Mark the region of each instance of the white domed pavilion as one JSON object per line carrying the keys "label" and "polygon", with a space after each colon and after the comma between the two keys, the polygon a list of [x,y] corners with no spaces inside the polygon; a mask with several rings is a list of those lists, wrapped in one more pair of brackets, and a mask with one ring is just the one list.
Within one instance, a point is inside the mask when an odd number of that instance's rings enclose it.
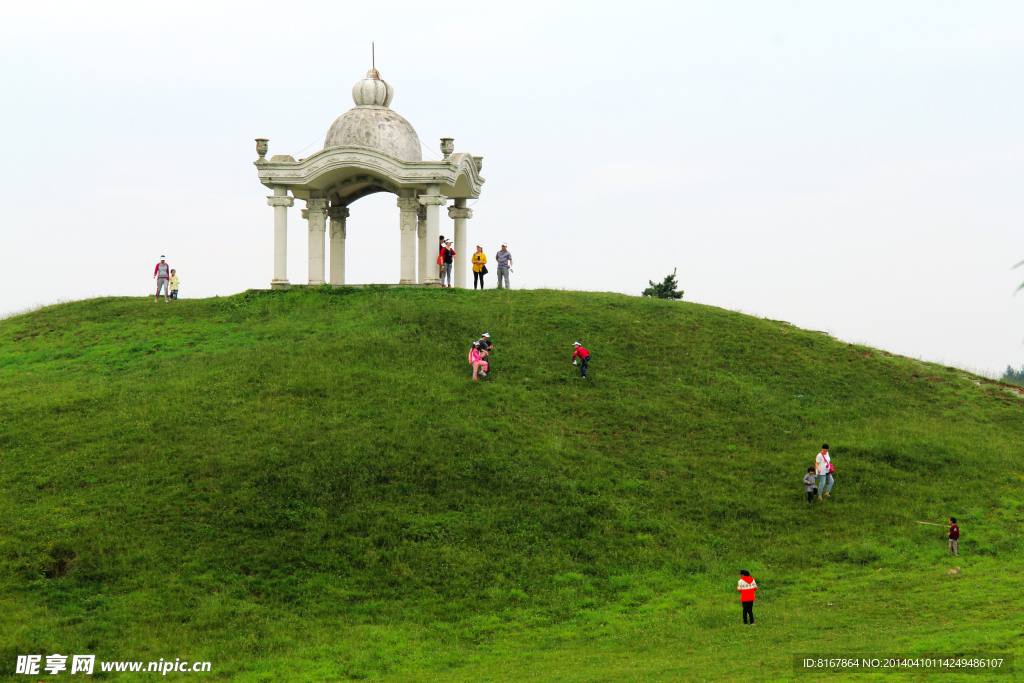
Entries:
{"label": "white domed pavilion", "polygon": [[[382,79],[375,68],[353,87],[352,94],[355,106],[336,119],[325,137],[324,149],[298,162],[289,155],[276,155],[267,160],[268,140],[257,138],[257,165],[260,181],[274,192],[267,200],[275,212],[273,288],[287,288],[287,210],[296,198],[305,200],[306,208],[302,213],[309,226],[309,285],[345,285],[345,242],[350,203],[375,192],[392,192],[398,196],[401,236],[401,285],[438,285],[437,246],[440,233],[440,209],[453,200],[447,214],[454,220],[455,287],[465,287],[469,253],[466,248],[466,220],[472,217],[472,210],[466,207],[466,199],[477,198],[484,180],[480,175],[483,157],[454,152],[453,138],[441,138],[442,161],[423,161],[420,140],[411,123],[390,108],[395,89]],[[329,272],[325,272],[325,237],[327,216],[330,220]]]}

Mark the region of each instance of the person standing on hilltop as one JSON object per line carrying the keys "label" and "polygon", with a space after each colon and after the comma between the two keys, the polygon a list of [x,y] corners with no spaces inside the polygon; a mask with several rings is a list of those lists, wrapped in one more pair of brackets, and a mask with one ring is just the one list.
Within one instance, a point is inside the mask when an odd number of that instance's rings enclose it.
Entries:
{"label": "person standing on hilltop", "polygon": [[752,610],[756,595],[757,586],[756,582],[747,570],[741,570],[737,590],[741,595],[741,601],[743,612],[743,621],[744,625],[748,625],[748,615],[749,617],[749,625],[754,625],[754,616]]}
{"label": "person standing on hilltop", "polygon": [[443,259],[444,255],[445,243],[445,239],[444,235],[439,235],[439,254],[437,262],[439,268],[438,275],[439,279],[443,277],[444,261]]}
{"label": "person standing on hilltop", "polygon": [[[453,263],[456,253],[449,239],[443,246],[440,253],[439,258],[443,260],[443,264],[441,274],[441,284],[442,288],[452,288],[452,283]],[[444,284],[447,279],[447,285]]]}
{"label": "person standing on hilltop", "polygon": [[472,266],[474,278],[474,282],[473,286],[475,290],[479,280],[480,290],[484,289],[484,275],[487,273],[485,265],[487,262],[487,258],[481,246],[477,244],[476,251],[472,256]]}
{"label": "person standing on hilltop", "polygon": [[154,278],[157,279],[157,288],[155,302],[158,302],[161,291],[164,291],[165,301],[169,301],[169,287],[170,269],[165,260],[166,257],[162,255],[160,261],[156,266],[154,272]]}
{"label": "person standing on hilltop", "polygon": [[512,264],[512,259],[511,252],[507,250],[507,244],[502,243],[501,250],[496,254],[497,272],[498,281],[497,288],[502,289],[502,281],[504,278],[505,288],[510,288],[509,279],[509,275]]}
{"label": "person standing on hilltop", "polygon": [[815,467],[817,478],[818,499],[823,501],[822,494],[824,490],[824,496],[830,497],[830,491],[834,483],[834,479],[832,474],[835,470],[831,462],[829,451],[829,446],[827,443],[822,445],[821,450],[815,460]]}

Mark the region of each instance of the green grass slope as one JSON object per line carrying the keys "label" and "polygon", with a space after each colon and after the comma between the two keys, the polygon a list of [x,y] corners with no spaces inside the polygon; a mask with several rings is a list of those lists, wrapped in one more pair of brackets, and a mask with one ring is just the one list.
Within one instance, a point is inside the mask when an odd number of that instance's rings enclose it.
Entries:
{"label": "green grass slope", "polygon": [[[204,660],[213,664],[204,681],[565,681],[787,680],[794,677],[792,653],[1024,653],[1024,601],[1019,590],[1024,513],[1024,402],[997,386],[978,386],[961,371],[898,357],[790,326],[701,305],[575,291],[367,290],[257,292],[205,300],[100,299],[56,306],[0,322],[0,673],[12,677],[18,654],[96,654],[98,660]],[[801,479],[822,441],[830,442],[837,472],[832,501],[807,506]],[[468,344],[485,330],[495,342],[493,382],[470,382]],[[741,567],[758,579],[757,627],[743,628],[735,585]],[[945,529],[914,524],[952,516],[962,520],[961,559],[946,559]],[[593,351],[592,380],[581,382],[569,361],[575,339]],[[856,674],[850,680],[895,679],[897,674]]]}

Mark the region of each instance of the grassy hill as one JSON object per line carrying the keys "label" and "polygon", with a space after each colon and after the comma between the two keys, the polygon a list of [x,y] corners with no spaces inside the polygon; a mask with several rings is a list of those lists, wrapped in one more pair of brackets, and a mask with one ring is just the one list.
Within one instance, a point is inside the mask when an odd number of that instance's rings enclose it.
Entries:
{"label": "grassy hill", "polygon": [[[210,660],[212,673],[174,677],[248,681],[565,681],[783,680],[793,678],[793,653],[1024,653],[1024,601],[1019,588],[1024,515],[1024,401],[996,386],[979,386],[962,372],[836,341],[824,334],[701,305],[575,291],[365,290],[252,292],[207,300],[99,299],[55,306],[0,322],[0,675],[12,677],[18,654],[96,654],[98,660]],[[822,441],[829,441],[837,471],[832,500],[808,506],[801,479]],[[470,342],[487,330],[495,342],[493,382],[471,382],[466,357]],[[739,569],[749,569],[759,582],[756,628],[743,628],[735,586]],[[962,521],[961,559],[946,559],[945,530],[913,522],[942,522],[952,514]],[[581,382],[569,361],[575,339],[593,351],[592,378]]]}

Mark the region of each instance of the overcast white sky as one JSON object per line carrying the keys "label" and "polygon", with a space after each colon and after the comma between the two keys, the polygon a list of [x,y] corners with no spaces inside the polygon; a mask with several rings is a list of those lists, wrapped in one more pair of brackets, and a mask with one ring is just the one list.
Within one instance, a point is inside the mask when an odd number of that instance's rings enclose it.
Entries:
{"label": "overcast white sky", "polygon": [[[454,136],[457,150],[484,156],[485,187],[470,224],[470,240],[493,254],[506,239],[515,258],[513,286],[638,292],[676,267],[687,299],[781,320],[915,357],[992,372],[1024,364],[1024,294],[1012,296],[1024,273],[1011,267],[1024,258],[1024,4],[1017,2],[506,2],[274,2],[28,3],[0,0],[0,177],[5,203],[0,218],[0,315],[62,298],[147,294],[153,287],[152,268],[163,252],[180,274],[183,297],[204,297],[270,285],[273,217],[254,167],[254,137],[270,138],[270,153],[306,156],[319,149],[330,123],[352,106],[350,88],[369,68],[371,39],[377,43],[377,67],[397,91],[391,107],[408,119],[435,156],[440,136]],[[349,282],[398,281],[400,228],[393,195],[378,194],[354,203],[348,229]],[[306,281],[306,237],[298,200],[290,212],[289,278]]]}

